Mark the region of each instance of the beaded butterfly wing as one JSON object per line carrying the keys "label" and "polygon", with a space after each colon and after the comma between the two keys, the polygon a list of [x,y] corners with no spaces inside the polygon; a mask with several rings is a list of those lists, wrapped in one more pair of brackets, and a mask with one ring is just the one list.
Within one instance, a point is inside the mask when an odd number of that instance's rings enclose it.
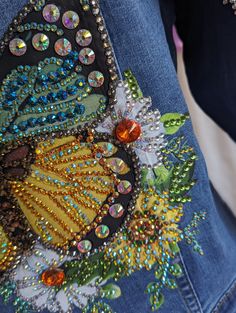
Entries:
{"label": "beaded butterfly wing", "polygon": [[113,53],[97,1],[54,0],[50,1],[33,1],[23,9],[10,27],[1,44],[0,71],[0,173],[1,177],[0,196],[0,260],[1,282],[0,293],[6,302],[13,300],[17,312],[39,311],[46,309],[50,312],[72,312],[75,306],[83,312],[113,312],[103,298],[113,299],[121,296],[120,287],[114,282],[141,269],[155,270],[156,280],[147,286],[152,309],[157,310],[163,302],[162,289],[166,287],[176,288],[174,276],[181,275],[181,267],[171,262],[179,251],[178,243],[185,236],[190,244],[194,244],[195,250],[202,251],[190,229],[205,217],[205,211],[195,215],[192,224],[185,230],[181,229],[179,223],[184,211],[184,204],[191,200],[188,193],[195,183],[193,175],[196,156],[192,148],[188,146],[182,136],[173,137],[189,116],[185,114],[169,113],[161,116],[158,109],[151,110],[151,99],[143,96],[136,80],[130,71],[125,71],[125,81],[118,80]]}

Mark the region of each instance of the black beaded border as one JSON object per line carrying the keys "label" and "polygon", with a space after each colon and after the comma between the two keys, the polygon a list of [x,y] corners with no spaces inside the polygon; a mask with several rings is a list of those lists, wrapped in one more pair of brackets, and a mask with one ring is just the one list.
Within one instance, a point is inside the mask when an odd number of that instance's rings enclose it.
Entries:
{"label": "black beaded border", "polygon": [[[103,48],[105,53],[106,61],[108,68],[110,82],[109,83],[108,90],[107,94],[109,99],[105,112],[100,114],[97,112],[96,118],[90,122],[87,122],[81,125],[77,125],[78,129],[90,128],[94,128],[100,123],[107,117],[111,114],[113,108],[116,102],[116,98],[115,97],[117,84],[119,79],[113,48],[110,42],[108,33],[105,26],[105,22],[100,10],[99,4],[99,0],[90,0],[90,9],[92,13],[95,18],[97,25],[97,29],[100,34],[101,41],[103,42]],[[38,0],[31,0],[31,3],[27,4],[23,8],[13,20],[8,29],[5,33],[2,40],[0,42],[0,57],[5,48],[8,46],[10,41],[13,37],[15,32],[17,32],[17,28],[23,21],[26,16],[34,10],[34,6],[37,4]],[[72,128],[76,128],[75,124]],[[31,138],[30,137],[23,137],[25,138]]]}

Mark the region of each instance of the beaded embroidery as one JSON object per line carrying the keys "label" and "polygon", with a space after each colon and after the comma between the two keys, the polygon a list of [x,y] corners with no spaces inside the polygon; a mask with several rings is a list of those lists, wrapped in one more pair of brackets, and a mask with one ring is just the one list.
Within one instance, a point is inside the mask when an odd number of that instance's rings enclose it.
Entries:
{"label": "beaded embroidery", "polygon": [[189,118],[187,114],[169,113],[161,116],[158,109],[152,110],[151,99],[144,97],[134,76],[130,70],[125,72],[125,81],[118,81],[112,50],[97,1],[93,0],[67,1],[39,1],[32,0],[13,22],[1,45],[1,52],[0,127],[0,174],[3,181],[0,187],[0,268],[1,280],[0,293],[5,302],[13,302],[17,312],[22,313],[47,309],[51,312],[69,313],[77,306],[83,313],[114,312],[105,301],[120,297],[122,292],[118,284],[119,279],[142,269],[154,271],[154,280],[147,287],[152,310],[158,310],[164,300],[162,293],[163,288],[177,288],[174,278],[182,274],[180,265],[176,264],[175,259],[179,251],[178,243],[184,239],[202,255],[203,251],[197,240],[197,226],[206,216],[205,212],[195,213],[189,225],[181,230],[180,221],[184,213],[185,203],[191,201],[189,192],[196,182],[193,177],[196,156],[192,148],[187,145],[183,136],[173,137]]}

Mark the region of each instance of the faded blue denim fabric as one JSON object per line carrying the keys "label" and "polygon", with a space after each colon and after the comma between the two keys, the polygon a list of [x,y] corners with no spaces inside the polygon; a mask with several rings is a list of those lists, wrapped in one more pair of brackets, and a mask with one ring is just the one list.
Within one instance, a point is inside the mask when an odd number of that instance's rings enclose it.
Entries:
{"label": "faded blue denim fabric", "polygon": [[[227,211],[227,209],[215,193],[212,193],[204,161],[193,133],[192,125],[188,122],[182,131],[188,141],[195,149],[199,157],[196,168],[195,176],[198,182],[192,191],[192,202],[185,207],[185,215],[182,221],[182,228],[190,222],[194,211],[207,210],[208,214],[207,220],[203,222],[200,228],[199,240],[206,255],[200,256],[196,253],[185,243],[181,243],[181,252],[179,259],[184,269],[184,275],[178,279],[179,289],[174,291],[165,291],[165,303],[159,313],[236,313],[236,221]],[[113,46],[120,72],[122,72],[129,67],[134,73],[140,85],[145,96],[151,96],[153,100],[153,105],[159,109],[162,114],[166,112],[174,112],[185,113],[187,109],[177,78],[175,70],[170,54],[161,18],[158,0],[100,0],[102,10]],[[123,279],[118,283],[122,290],[122,297],[110,303],[116,313],[151,313],[150,305],[148,297],[144,292],[148,283],[154,279],[154,273],[145,271],[141,271]],[[0,23],[1,30],[5,29],[6,25],[16,13],[18,8],[23,5],[25,1],[19,0],[11,0],[11,11],[8,0],[0,0],[0,11],[4,13]],[[13,313],[12,307],[6,307],[0,303],[1,313]]]}

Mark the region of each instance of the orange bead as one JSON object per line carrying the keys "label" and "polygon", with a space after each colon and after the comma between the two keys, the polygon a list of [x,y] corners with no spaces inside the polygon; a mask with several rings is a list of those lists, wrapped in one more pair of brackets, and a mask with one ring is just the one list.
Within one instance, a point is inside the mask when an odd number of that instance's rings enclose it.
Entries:
{"label": "orange bead", "polygon": [[51,268],[49,269],[48,269],[42,273],[42,282],[47,286],[51,286],[49,287],[56,286],[61,286],[65,280],[65,274],[63,270],[59,268]]}
{"label": "orange bead", "polygon": [[135,141],[140,137],[141,133],[141,126],[136,121],[127,119],[124,119],[118,124],[115,130],[115,133],[118,140],[124,143],[131,143]]}

